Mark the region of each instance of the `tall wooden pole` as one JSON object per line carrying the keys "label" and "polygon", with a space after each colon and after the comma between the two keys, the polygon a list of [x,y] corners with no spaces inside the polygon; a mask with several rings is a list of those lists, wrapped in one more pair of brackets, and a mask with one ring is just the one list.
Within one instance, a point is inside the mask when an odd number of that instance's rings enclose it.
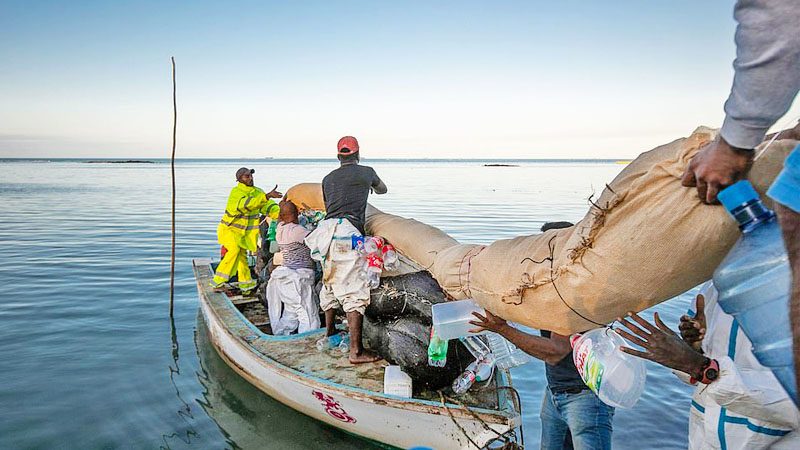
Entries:
{"label": "tall wooden pole", "polygon": [[171,266],[170,289],[170,305],[169,314],[172,319],[174,311],[174,291],[175,269],[176,239],[176,222],[175,217],[176,213],[176,191],[175,168],[176,131],[177,123],[176,81],[175,59],[171,56],[172,70],[173,96],[173,109],[174,113],[173,120],[173,135],[171,161],[172,195],[172,203],[171,216],[172,220],[171,245]]}

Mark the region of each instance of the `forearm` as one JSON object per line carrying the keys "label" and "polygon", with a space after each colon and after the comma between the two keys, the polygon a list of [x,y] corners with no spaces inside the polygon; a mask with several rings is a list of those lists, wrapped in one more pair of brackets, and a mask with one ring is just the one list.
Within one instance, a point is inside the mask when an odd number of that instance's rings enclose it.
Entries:
{"label": "forearm", "polygon": [[506,326],[501,330],[500,334],[520,349],[526,353],[549,364],[553,365],[557,363],[571,352],[571,348],[567,340],[561,341],[529,334],[510,326]]}
{"label": "forearm", "polygon": [[794,0],[738,0],[733,14],[738,24],[735,36],[737,51],[734,67],[735,71],[733,85],[728,99],[725,104],[726,117],[720,134],[731,146],[739,148],[754,148],[762,141],[768,129],[787,112],[800,87],[800,35],[796,28],[800,20],[800,9]]}
{"label": "forearm", "polygon": [[790,315],[792,327],[793,339],[793,349],[798,388],[800,388],[800,214],[791,209],[776,203],[776,209],[781,227],[792,273],[792,285],[790,301]]}
{"label": "forearm", "polygon": [[260,210],[260,214],[267,216],[271,219],[274,220],[278,219],[280,211],[279,205],[269,198],[266,203]]}
{"label": "forearm", "polygon": [[378,184],[374,186],[373,187],[373,191],[377,194],[384,194],[388,192],[388,188],[382,180],[379,180]]}

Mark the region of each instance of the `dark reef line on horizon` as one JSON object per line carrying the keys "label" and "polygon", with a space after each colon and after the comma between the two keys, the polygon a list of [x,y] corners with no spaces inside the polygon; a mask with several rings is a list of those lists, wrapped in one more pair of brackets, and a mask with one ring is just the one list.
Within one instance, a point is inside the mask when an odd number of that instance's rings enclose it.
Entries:
{"label": "dark reef line on horizon", "polygon": [[156,162],[149,160],[89,160],[84,163],[105,163],[126,164],[142,163],[149,164],[153,164]]}

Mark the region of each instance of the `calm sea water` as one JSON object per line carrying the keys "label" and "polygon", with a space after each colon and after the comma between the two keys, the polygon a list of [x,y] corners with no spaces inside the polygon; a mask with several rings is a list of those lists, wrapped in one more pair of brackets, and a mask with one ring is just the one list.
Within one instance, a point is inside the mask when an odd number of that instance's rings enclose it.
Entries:
{"label": "calm sea water", "polygon": [[[31,162],[0,162],[0,395],[0,448],[237,448],[322,449],[367,448],[370,444],[306,417],[266,397],[227,368],[205,339],[190,259],[218,254],[214,232],[238,166],[256,167],[255,184],[269,190],[276,183],[282,190],[298,182],[318,181],[337,165],[332,161],[179,161],[177,168],[177,262],[174,328],[168,317],[170,237],[170,173],[168,164],[89,164],[77,161]],[[374,167],[389,187],[389,195],[372,197],[371,202],[385,211],[415,218],[441,228],[463,242],[487,243],[500,238],[536,233],[545,221],[579,220],[587,209],[587,197],[598,192],[625,166],[611,162],[516,162],[520,167],[485,167],[477,161],[364,161]],[[632,410],[618,410],[614,422],[614,448],[686,448],[690,389],[663,368],[650,364],[646,393]],[[544,363],[535,362],[513,370],[514,383],[522,395],[527,448],[538,448],[540,406],[544,384]],[[685,295],[654,308],[672,325],[687,308],[689,297]]]}

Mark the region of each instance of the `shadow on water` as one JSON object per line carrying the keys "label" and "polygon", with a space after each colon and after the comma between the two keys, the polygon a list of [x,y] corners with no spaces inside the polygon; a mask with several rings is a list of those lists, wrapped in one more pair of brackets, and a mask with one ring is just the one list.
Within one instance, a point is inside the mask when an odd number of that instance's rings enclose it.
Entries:
{"label": "shadow on water", "polygon": [[202,314],[198,311],[197,326],[195,330],[195,340],[199,365],[197,379],[204,388],[202,395],[197,401],[210,418],[216,423],[231,448],[322,449],[387,448],[348,434],[296,411],[271,398],[243,379],[222,360],[211,343]]}

